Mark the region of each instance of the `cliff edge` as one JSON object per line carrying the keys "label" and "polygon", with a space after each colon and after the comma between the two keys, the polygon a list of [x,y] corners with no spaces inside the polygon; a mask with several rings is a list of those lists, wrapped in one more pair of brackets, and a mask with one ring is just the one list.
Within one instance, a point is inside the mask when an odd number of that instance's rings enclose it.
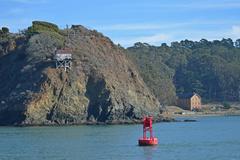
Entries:
{"label": "cliff edge", "polygon": [[[9,34],[4,36],[12,36],[9,51],[5,42],[5,49],[0,56],[0,125],[40,125],[63,124],[102,123],[116,123],[135,122],[141,120],[144,115],[153,115],[155,119],[161,119],[160,113],[161,107],[158,101],[148,89],[132,63],[126,56],[124,49],[113,44],[111,40],[95,30],[89,30],[80,25],[74,25],[69,29],[61,30],[55,25],[50,23],[36,21],[22,34]],[[54,56],[56,48],[63,48],[67,38],[68,47],[72,50],[73,61],[71,70],[64,71],[64,69],[55,67]],[[1,48],[4,48],[3,43],[0,42]]]}

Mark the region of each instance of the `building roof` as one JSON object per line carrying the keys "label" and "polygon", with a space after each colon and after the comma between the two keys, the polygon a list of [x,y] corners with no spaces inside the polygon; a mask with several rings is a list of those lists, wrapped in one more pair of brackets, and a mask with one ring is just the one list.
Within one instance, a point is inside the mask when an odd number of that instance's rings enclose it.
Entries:
{"label": "building roof", "polygon": [[59,49],[54,52],[56,52],[54,58],[55,59],[59,61],[67,60],[71,60],[72,58],[72,50],[68,48],[62,48],[64,49]]}
{"label": "building roof", "polygon": [[178,98],[183,99],[188,99],[195,95],[199,97],[200,97],[197,93],[193,92],[191,93],[186,93],[178,95]]}

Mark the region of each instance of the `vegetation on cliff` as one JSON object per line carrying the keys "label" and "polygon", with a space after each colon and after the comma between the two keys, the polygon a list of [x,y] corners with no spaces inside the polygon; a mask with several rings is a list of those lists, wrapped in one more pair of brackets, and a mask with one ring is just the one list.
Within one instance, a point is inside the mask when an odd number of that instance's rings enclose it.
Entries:
{"label": "vegetation on cliff", "polygon": [[166,43],[159,46],[153,46],[143,43],[137,43],[132,47],[128,47],[128,55],[137,65],[144,80],[158,98],[163,102],[170,104],[174,102],[175,94],[178,94],[190,92],[198,92],[205,100],[216,101],[240,101],[240,95],[240,38],[234,42],[230,39],[226,39],[210,41],[203,39],[197,42],[186,40],[178,42],[173,42],[169,47]]}
{"label": "vegetation on cliff", "polygon": [[158,53],[157,48],[156,48],[145,43],[136,43],[134,47],[132,47],[128,48],[128,54],[129,58],[133,60],[138,67],[141,75],[143,79],[147,85],[159,100],[162,104],[166,104],[173,103],[175,100],[176,95],[175,94],[175,87],[172,81],[172,77],[174,76],[174,70],[166,65],[163,60],[163,55]]}

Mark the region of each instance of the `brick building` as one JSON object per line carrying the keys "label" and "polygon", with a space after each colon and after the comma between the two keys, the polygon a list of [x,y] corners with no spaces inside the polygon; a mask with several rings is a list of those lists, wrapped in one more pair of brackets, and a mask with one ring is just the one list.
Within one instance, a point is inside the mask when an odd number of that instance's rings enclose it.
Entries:
{"label": "brick building", "polygon": [[188,110],[201,110],[201,98],[198,94],[194,93],[186,93],[188,94],[183,94],[178,96],[177,105],[183,109]]}

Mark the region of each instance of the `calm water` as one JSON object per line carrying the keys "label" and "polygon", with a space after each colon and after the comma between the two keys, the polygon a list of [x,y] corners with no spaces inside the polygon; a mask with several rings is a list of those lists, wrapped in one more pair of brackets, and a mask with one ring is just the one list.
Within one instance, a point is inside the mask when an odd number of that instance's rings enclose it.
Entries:
{"label": "calm water", "polygon": [[209,117],[197,118],[198,122],[186,123],[161,123],[153,125],[155,134],[159,139],[159,145],[155,147],[140,147],[136,145],[138,139],[142,133],[142,125],[137,125],[92,126],[80,126],[58,127],[28,127],[24,128],[4,127],[0,127],[0,160],[46,160],[106,160],[110,159],[117,160],[192,160],[240,160],[240,117],[235,117]]}

